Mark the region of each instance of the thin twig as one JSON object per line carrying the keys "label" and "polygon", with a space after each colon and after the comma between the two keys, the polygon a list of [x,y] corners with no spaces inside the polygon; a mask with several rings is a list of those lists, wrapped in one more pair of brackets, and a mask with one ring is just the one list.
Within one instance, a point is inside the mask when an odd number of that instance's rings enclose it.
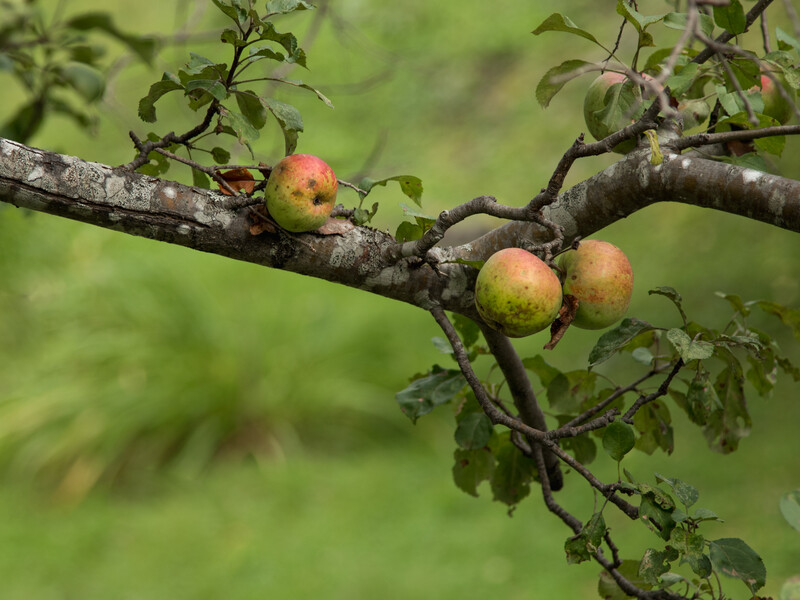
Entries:
{"label": "thin twig", "polygon": [[675,364],[672,370],[656,391],[646,396],[640,396],[622,417],[622,420],[627,423],[632,424],[634,415],[643,406],[667,394],[671,383],[674,378],[685,364],[683,359],[679,359]]}
{"label": "thin twig", "polygon": [[769,31],[766,13],[762,13],[760,17],[760,23],[764,50],[766,55],[771,52],[770,45]]}
{"label": "thin twig", "polygon": [[783,126],[778,126],[747,130],[738,130],[715,133],[702,133],[674,140],[664,145],[670,147],[676,150],[680,150],[691,147],[698,147],[711,144],[731,142],[732,141],[750,141],[756,139],[768,137],[788,135],[800,135],[800,125],[787,125]]}
{"label": "thin twig", "polygon": [[[746,16],[745,32],[747,30],[772,2],[774,0],[760,0],[749,10]],[[692,63],[703,64],[715,54],[715,50],[709,46],[692,59]],[[735,37],[732,33],[725,31],[713,41],[724,44]]]}

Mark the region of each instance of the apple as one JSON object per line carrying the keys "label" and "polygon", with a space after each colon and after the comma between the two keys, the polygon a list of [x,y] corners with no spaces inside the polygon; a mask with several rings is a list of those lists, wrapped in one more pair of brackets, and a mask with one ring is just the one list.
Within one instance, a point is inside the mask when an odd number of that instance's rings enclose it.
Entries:
{"label": "apple", "polygon": [[496,252],[485,262],[478,275],[475,287],[475,303],[479,314],[488,325],[509,337],[523,337],[541,331],[550,325],[557,316],[562,303],[562,293],[560,281],[551,268],[534,254],[520,248],[508,248]]}
{"label": "apple", "polygon": [[[606,107],[606,94],[613,85],[625,83],[628,79],[624,74],[608,71],[596,78],[590,85],[584,98],[584,118],[588,130],[594,138],[598,141],[634,122],[630,117],[626,119],[624,114],[620,114],[618,118],[611,124],[603,123],[599,115]],[[614,147],[612,151],[623,154],[629,152],[636,147],[637,141],[632,139],[621,143]],[[643,79],[652,80],[649,75],[642,74]],[[645,98],[649,96],[646,92]]]}
{"label": "apple", "polygon": [[304,232],[318,229],[328,220],[335,203],[338,186],[337,179],[332,169],[321,158],[308,154],[293,154],[284,158],[273,167],[265,187],[265,198],[268,211],[278,225],[290,232]]}
{"label": "apple", "polygon": [[[761,74],[761,93],[764,104],[763,114],[773,118],[783,125],[790,120],[793,114],[792,106],[786,99],[782,97],[773,80],[767,75]],[[782,74],[772,71],[773,74],[784,90],[788,92],[791,98],[792,93],[792,89],[786,85],[786,81]],[[757,91],[758,87],[754,87],[751,91]]]}
{"label": "apple", "polygon": [[571,295],[578,300],[578,307],[572,324],[582,329],[600,329],[608,327],[623,317],[627,310],[632,295],[633,283],[633,274],[631,266],[626,256],[619,248],[605,241],[587,240],[580,243],[578,248],[570,250],[563,254],[559,260],[559,265],[564,273],[563,293]]}

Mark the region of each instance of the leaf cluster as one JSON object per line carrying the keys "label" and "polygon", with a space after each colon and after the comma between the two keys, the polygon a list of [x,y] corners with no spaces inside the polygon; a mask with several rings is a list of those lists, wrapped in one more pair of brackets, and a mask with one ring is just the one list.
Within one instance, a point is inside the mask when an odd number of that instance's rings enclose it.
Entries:
{"label": "leaf cluster", "polygon": [[[785,358],[770,335],[750,325],[752,311],[776,316],[800,341],[800,312],[771,302],[759,301],[745,302],[733,294],[717,294],[732,311],[732,316],[718,329],[701,325],[690,319],[681,295],[671,287],[658,287],[649,293],[671,302],[680,324],[662,327],[631,317],[601,335],[589,355],[587,368],[564,372],[548,363],[541,354],[520,360],[541,385],[536,395],[546,400],[547,411],[559,424],[550,433],[568,455],[569,465],[584,476],[607,500],[586,522],[577,526],[564,544],[568,563],[578,563],[598,557],[609,533],[603,513],[612,500],[631,518],[642,522],[662,540],[663,548],[649,548],[640,560],[620,561],[640,589],[682,590],[687,596],[723,598],[716,573],[741,579],[753,594],[764,585],[765,571],[760,557],[744,541],[734,538],[710,539],[698,530],[707,523],[720,520],[712,510],[695,507],[700,491],[686,482],[656,474],[656,485],[639,482],[620,464],[631,451],[672,453],[675,443],[671,412],[676,406],[687,413],[691,422],[701,428],[712,450],[726,453],[734,451],[753,425],[744,396],[752,391],[761,396],[770,395],[780,371],[800,382],[800,371]],[[452,404],[455,414],[453,479],[458,488],[475,497],[482,482],[488,482],[494,498],[512,508],[530,494],[531,483],[540,480],[530,440],[518,431],[499,428],[468,385],[461,370],[436,367],[417,378],[396,396],[402,410],[413,421],[443,404]],[[479,327],[465,316],[451,316],[469,364],[490,353],[481,343]],[[493,379],[497,365],[492,365],[480,385],[493,404],[506,415],[520,419],[507,397],[506,382]],[[586,467],[599,458],[598,445],[616,463],[626,478],[606,486],[594,478]],[[618,384],[598,369],[612,359],[641,367],[645,373],[628,385]],[[623,597],[615,581],[601,578],[600,586],[612,597]],[[456,347],[444,338],[433,338],[433,344],[444,353],[453,354]],[[791,523],[797,517],[793,497],[787,495],[784,511]],[[692,574],[689,578],[671,572],[678,565],[687,565]],[[621,500],[617,493],[638,499],[637,507]]]}
{"label": "leaf cluster", "polygon": [[[634,37],[632,54],[624,58],[618,44],[612,50],[592,33],[561,13],[553,13],[532,31],[536,35],[551,32],[565,33],[589,41],[602,51],[603,57],[595,61],[571,58],[547,70],[538,83],[536,93],[539,103],[546,108],[555,96],[569,81],[587,73],[610,71],[626,74],[629,80],[609,86],[600,109],[590,116],[610,127],[624,119],[636,120],[642,115],[647,97],[660,102],[662,118],[675,118],[677,109],[692,101],[706,103],[710,114],[703,123],[687,125],[692,132],[715,132],[772,127],[781,124],[765,113],[761,74],[769,76],[786,102],[796,107],[800,80],[800,42],[790,33],[777,26],[774,31],[777,48],[771,51],[739,48],[719,41],[742,35],[748,28],[748,16],[739,0],[733,0],[726,6],[714,6],[710,14],[696,8],[691,12],[672,12],[644,15],[626,0],[618,0],[616,10]],[[780,156],[785,145],[784,136],[759,137],[728,155],[717,158],[725,161],[766,170],[765,153]],[[675,45],[669,38],[669,30],[685,31],[689,36],[682,45]],[[657,39],[666,41],[660,46]]]}
{"label": "leaf cluster", "polygon": [[92,109],[103,97],[107,82],[106,47],[95,39],[100,36],[120,42],[134,55],[146,63],[151,64],[157,45],[153,38],[137,35],[120,29],[109,14],[103,11],[82,13],[68,18],[59,15],[51,16],[38,0],[22,3],[2,3],[3,18],[0,24],[0,76],[12,76],[25,92],[27,97],[23,106],[0,123],[0,136],[25,143],[39,130],[48,115],[59,114],[73,121],[82,129],[93,129],[97,118]]}
{"label": "leaf cluster", "polygon": [[[181,92],[188,108],[195,112],[206,107],[205,119],[201,125],[177,139],[175,146],[208,153],[216,163],[223,164],[229,160],[230,153],[221,146],[199,146],[198,142],[208,135],[224,135],[249,148],[271,118],[282,131],[286,155],[291,154],[297,146],[299,134],[303,131],[302,117],[297,109],[265,92],[269,83],[308,90],[331,108],[331,101],[320,91],[300,80],[287,78],[274,72],[278,67],[296,65],[307,69],[306,54],[293,33],[279,31],[273,23],[275,17],[314,7],[303,0],[271,0],[259,11],[252,0],[214,0],[213,5],[233,23],[221,32],[220,41],[228,47],[229,61],[219,61],[191,52],[188,62],[176,72],[164,72],[160,80],[152,84],[147,94],[139,101],[138,112],[143,121],[150,123],[157,121],[156,103],[167,94]],[[164,173],[159,167],[146,166],[141,169],[158,175]],[[150,134],[149,139],[159,141],[161,136]],[[206,132],[213,119],[214,131]],[[147,158],[156,159],[152,151]]]}

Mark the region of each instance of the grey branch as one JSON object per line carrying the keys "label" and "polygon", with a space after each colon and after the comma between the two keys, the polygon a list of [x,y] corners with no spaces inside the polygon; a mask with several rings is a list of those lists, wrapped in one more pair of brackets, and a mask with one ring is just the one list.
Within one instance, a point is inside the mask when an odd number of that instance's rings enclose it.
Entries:
{"label": "grey branch", "polygon": [[[434,247],[427,253],[439,264],[391,256],[398,244],[390,234],[342,221],[338,232],[325,235],[314,233],[297,235],[280,232],[252,235],[249,208],[231,206],[229,197],[215,191],[186,186],[137,173],[42,150],[0,138],[0,201],[128,233],[335,282],[415,305],[429,311],[434,305],[480,320],[474,308],[473,287],[477,270],[455,260],[482,261],[501,248],[527,243],[544,244],[553,238],[552,228],[533,222],[512,221],[467,244],[455,247]],[[544,218],[563,228],[564,244],[589,235],[649,205],[664,201],[680,202],[736,214],[800,233],[800,182],[745,168],[667,152],[661,166],[650,165],[648,149],[631,153],[604,170],[560,194],[555,202],[541,210]]]}

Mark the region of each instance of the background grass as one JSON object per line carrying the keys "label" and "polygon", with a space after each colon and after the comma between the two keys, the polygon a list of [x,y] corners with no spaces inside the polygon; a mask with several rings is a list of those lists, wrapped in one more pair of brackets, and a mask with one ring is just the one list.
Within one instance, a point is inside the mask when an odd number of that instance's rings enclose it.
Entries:
{"label": "background grass", "polygon": [[[337,598],[592,597],[597,571],[592,565],[566,566],[561,548],[568,531],[533,496],[509,518],[485,488],[476,500],[456,490],[450,479],[453,446],[449,408],[411,426],[392,401],[411,374],[448,362],[428,341],[439,332],[424,311],[330,284],[21,211],[0,212],[0,460],[0,581],[6,598]],[[552,7],[503,0],[493,3],[408,1],[399,6],[337,0],[309,51],[310,73],[292,73],[323,89],[337,105],[333,111],[307,96],[281,92],[302,109],[306,126],[298,151],[320,154],[345,178],[355,178],[368,162],[373,178],[409,173],[423,178],[429,214],[487,192],[510,204],[523,204],[542,186],[561,155],[582,128],[582,93],[588,81],[571,82],[545,112],[535,103],[534,88],[547,67],[569,58],[601,59],[587,43],[556,34],[529,35]],[[722,326],[726,309],[715,290],[800,306],[800,244],[796,234],[720,213],[669,203],[645,209],[600,234],[628,252],[637,277],[630,314],[669,326],[678,320],[668,301],[646,295],[652,287],[669,284],[683,293],[689,313],[700,322]],[[672,457],[632,455],[625,463],[643,481],[656,472],[686,480],[701,489],[701,502],[727,521],[709,526],[708,537],[743,537],[764,557],[770,574],[765,595],[775,595],[783,579],[800,571],[800,540],[777,513],[779,494],[798,487],[797,388],[783,384],[769,400],[753,399],[754,431],[733,456],[711,455],[701,438],[673,409],[678,437]],[[132,62],[113,83],[106,97],[96,138],[55,117],[32,144],[114,165],[131,159],[126,130],[148,131],[135,117],[137,100],[159,75]],[[112,9],[119,25],[138,32],[174,32],[192,4],[165,11],[161,2]],[[615,40],[617,23],[612,8],[572,0],[557,7],[607,42]],[[564,370],[582,367],[597,334],[572,330],[548,361]],[[594,501],[574,474],[559,498],[578,515],[588,519]],[[402,216],[397,189],[377,189],[379,227],[393,228]],[[618,521],[613,528],[635,556],[659,541],[643,528]],[[190,124],[173,97],[159,103],[160,131],[182,131]],[[167,50],[158,68],[175,70],[190,49],[213,55],[221,51],[209,44]],[[276,130],[253,146],[259,160],[278,159],[283,144]],[[612,157],[580,162],[570,177],[571,183],[600,170]],[[766,317],[758,325],[773,332],[797,362],[797,343]],[[0,105],[11,108],[25,99],[4,77]],[[795,140],[781,163],[788,175],[800,176]],[[542,335],[515,342],[526,356],[541,352]],[[313,14],[285,18],[281,28],[308,29]],[[107,9],[103,2],[69,2],[69,10]],[[615,478],[614,466],[597,461],[603,478]],[[734,598],[747,597],[743,584],[730,583]],[[177,167],[169,175],[187,181],[188,173]],[[207,14],[198,29],[219,25]]]}

